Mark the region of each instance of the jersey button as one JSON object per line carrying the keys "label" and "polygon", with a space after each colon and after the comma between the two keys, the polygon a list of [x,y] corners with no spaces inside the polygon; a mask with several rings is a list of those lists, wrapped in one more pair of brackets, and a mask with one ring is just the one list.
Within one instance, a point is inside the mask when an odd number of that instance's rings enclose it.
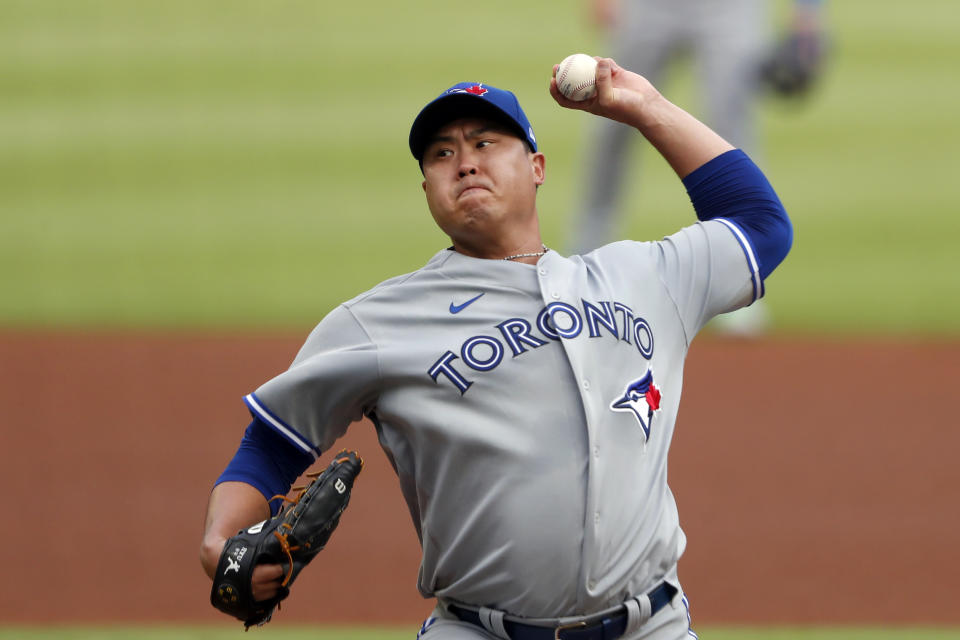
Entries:
{"label": "jersey button", "polygon": [[600,515],[597,511],[597,513],[595,513],[594,518],[595,525],[599,525],[600,521]]}
{"label": "jersey button", "polygon": [[547,275],[547,269],[542,267],[540,267],[538,271],[539,271],[539,274],[544,276]]}
{"label": "jersey button", "polygon": [[599,458],[600,456],[600,454],[599,447],[594,447],[593,453],[595,458]]}
{"label": "jersey button", "polygon": [[588,380],[583,380],[582,382],[582,386],[584,390],[589,390],[590,388],[590,384]]}
{"label": "jersey button", "polygon": [[554,299],[558,299],[560,298],[560,294],[556,291],[551,293],[551,297]]}

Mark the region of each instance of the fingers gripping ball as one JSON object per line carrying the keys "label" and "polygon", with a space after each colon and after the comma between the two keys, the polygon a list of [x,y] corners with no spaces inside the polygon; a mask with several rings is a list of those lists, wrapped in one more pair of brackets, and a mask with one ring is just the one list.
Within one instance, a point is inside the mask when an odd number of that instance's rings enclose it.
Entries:
{"label": "fingers gripping ball", "polygon": [[[322,473],[312,474],[313,480],[292,499],[281,496],[288,504],[275,516],[240,532],[226,542],[217,567],[210,602],[219,610],[243,621],[246,628],[267,623],[278,604],[289,595],[290,588],[300,571],[323,549],[339,522],[340,517],[347,506],[355,479],[362,469],[363,461],[355,451],[341,451]],[[251,580],[254,568],[263,563],[284,565],[285,572],[281,587],[276,596],[268,600],[255,601],[252,594]]]}
{"label": "fingers gripping ball", "polygon": [[558,90],[567,98],[574,101],[582,101],[591,98],[596,92],[596,85],[597,61],[591,56],[582,53],[578,53],[566,57],[560,64],[556,73],[556,81]]}

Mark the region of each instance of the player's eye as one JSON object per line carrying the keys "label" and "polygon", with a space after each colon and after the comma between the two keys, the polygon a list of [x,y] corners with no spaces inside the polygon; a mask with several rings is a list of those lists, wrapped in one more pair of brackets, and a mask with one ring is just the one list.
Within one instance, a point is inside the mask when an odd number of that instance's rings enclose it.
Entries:
{"label": "player's eye", "polygon": [[493,140],[482,140],[477,142],[476,147],[478,148],[482,148],[492,144]]}

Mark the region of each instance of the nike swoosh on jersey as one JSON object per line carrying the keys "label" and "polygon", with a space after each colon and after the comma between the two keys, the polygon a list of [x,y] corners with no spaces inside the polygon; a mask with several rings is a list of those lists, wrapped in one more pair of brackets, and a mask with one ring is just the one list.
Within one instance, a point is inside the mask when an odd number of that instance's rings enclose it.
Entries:
{"label": "nike swoosh on jersey", "polygon": [[454,304],[454,302],[450,302],[449,311],[452,314],[456,314],[463,310],[482,296],[483,296],[485,292],[481,292],[481,293],[474,297],[459,305]]}

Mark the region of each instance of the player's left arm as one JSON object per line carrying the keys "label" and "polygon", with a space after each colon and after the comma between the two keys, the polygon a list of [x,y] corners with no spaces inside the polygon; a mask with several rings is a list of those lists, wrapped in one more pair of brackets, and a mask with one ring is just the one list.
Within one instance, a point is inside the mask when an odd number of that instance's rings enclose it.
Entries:
{"label": "player's left arm", "polygon": [[558,92],[555,77],[551,80],[550,93],[561,106],[585,111],[633,126],[660,152],[684,183],[700,220],[717,220],[727,225],[742,247],[754,280],[754,299],[763,295],[762,280],[784,259],[792,244],[792,225],[781,202],[764,175],[750,159],[706,125],[681,108],[671,103],[644,77],[622,68],[611,59],[598,58],[596,95],[584,101],[571,101]]}
{"label": "player's left arm", "polygon": [[730,150],[712,159],[686,176],[683,180],[699,221],[716,220],[729,228],[743,249],[754,283],[754,300],[763,296],[763,281],[784,259],[792,246],[793,234],[792,224],[782,203],[762,171],[740,150]]}

